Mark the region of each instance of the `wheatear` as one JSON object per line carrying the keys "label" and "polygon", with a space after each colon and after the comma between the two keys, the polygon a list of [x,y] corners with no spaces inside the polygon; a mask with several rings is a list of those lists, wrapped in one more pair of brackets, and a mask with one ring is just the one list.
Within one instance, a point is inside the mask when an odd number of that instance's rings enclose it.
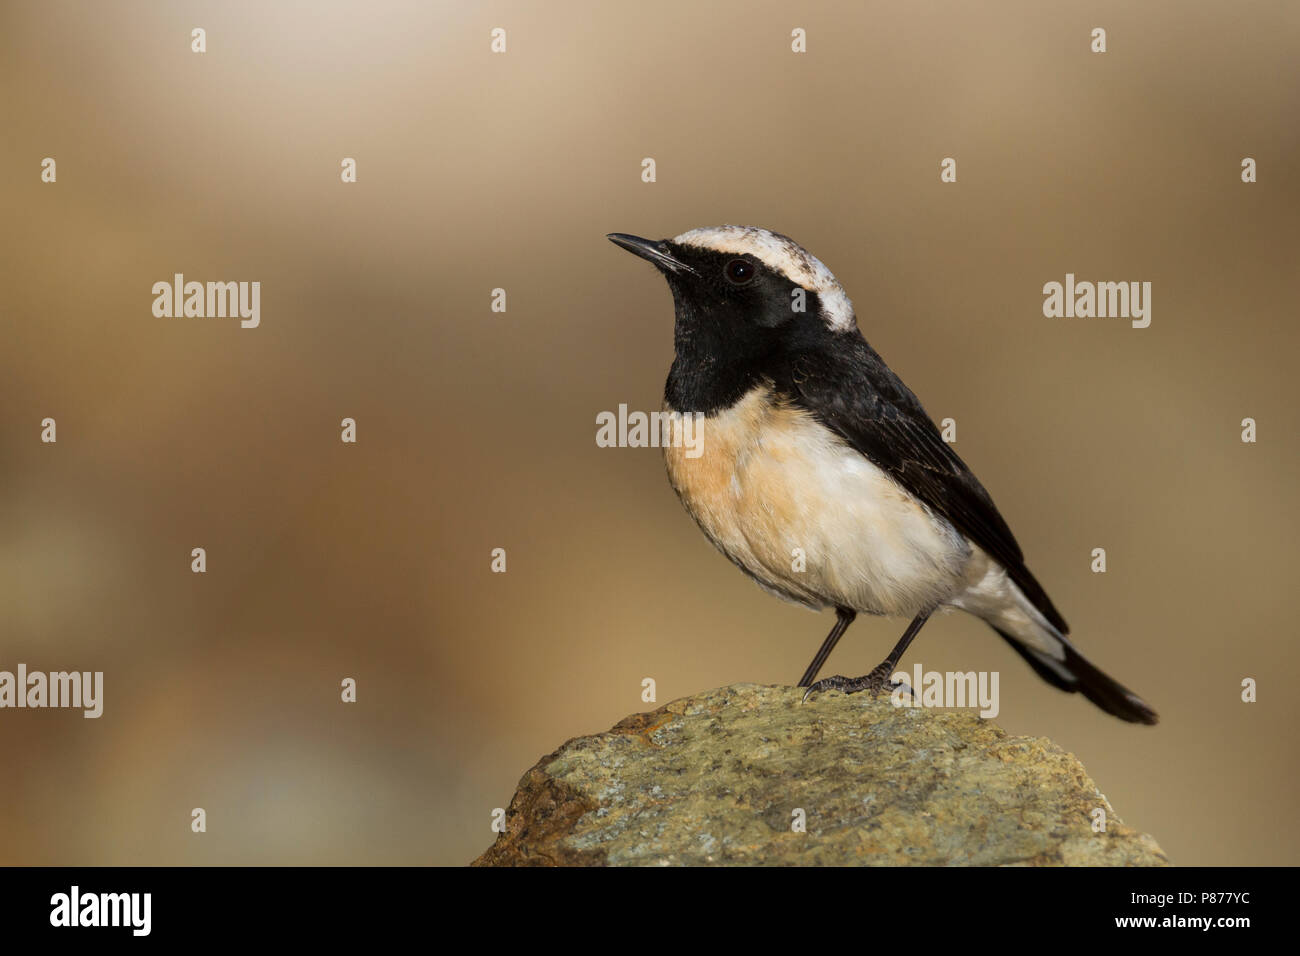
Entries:
{"label": "wheatear", "polygon": [[[675,354],[664,395],[669,415],[703,413],[702,454],[689,458],[681,447],[665,447],[669,479],[684,505],[713,543],[764,589],[813,609],[834,608],[838,619],[801,679],[800,687],[853,691],[886,689],[903,653],[931,614],[941,608],[958,608],[984,619],[1044,680],[1065,691],[1080,692],[1100,708],[1127,721],[1155,724],[1158,716],[1146,703],[1087,661],[1066,638],[1068,626],[1025,564],[1021,549],[985,489],[943,438],[917,399],[861,336],[850,300],[827,267],[785,236],[754,227],[723,226],[695,230],[658,242],[616,232],[609,239],[660,268],[676,302]],[[865,677],[814,679],[839,639],[859,612],[913,619],[886,661]]]}

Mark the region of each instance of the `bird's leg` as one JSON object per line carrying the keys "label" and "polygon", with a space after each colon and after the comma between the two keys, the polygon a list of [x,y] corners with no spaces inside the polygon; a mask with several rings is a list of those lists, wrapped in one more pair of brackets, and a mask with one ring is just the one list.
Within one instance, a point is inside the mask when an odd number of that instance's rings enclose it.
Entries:
{"label": "bird's leg", "polygon": [[902,656],[930,615],[932,611],[924,611],[916,616],[887,658],[867,675],[856,678],[847,678],[839,675],[820,680],[808,687],[803,699],[806,700],[811,693],[828,690],[840,690],[846,693],[853,693],[866,690],[871,692],[873,696],[886,689],[892,690],[896,685],[890,678]]}
{"label": "bird's leg", "polygon": [[837,607],[836,612],[836,623],[824,641],[816,655],[805,671],[797,686],[804,687],[810,686],[830,654],[843,634],[856,617],[857,611],[844,607]]}

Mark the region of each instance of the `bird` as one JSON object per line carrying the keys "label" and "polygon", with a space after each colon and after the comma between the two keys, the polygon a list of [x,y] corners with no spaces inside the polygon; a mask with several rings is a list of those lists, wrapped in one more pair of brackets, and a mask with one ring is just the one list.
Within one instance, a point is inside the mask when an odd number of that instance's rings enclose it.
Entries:
{"label": "bird", "polygon": [[[787,236],[759,227],[726,225],[693,229],[671,239],[653,240],[623,233],[608,233],[609,241],[654,265],[666,279],[674,301],[674,357],[665,386],[662,419],[678,438],[686,415],[698,422],[699,449],[665,435],[663,449],[670,485],[704,534],[731,561],[769,593],[815,610],[834,609],[836,621],[799,681],[805,697],[831,690],[878,693],[899,686],[890,678],[914,638],[935,612],[957,609],[983,619],[1047,684],[1083,696],[1107,713],[1132,723],[1155,724],[1159,716],[1146,702],[1088,661],[1070,641],[1066,621],[1026,565],[1023,552],[988,492],[952,448],[916,397],[864,338],[847,292],[823,263]],[[887,658],[866,676],[816,678],[837,643],[859,613],[912,620]]]}

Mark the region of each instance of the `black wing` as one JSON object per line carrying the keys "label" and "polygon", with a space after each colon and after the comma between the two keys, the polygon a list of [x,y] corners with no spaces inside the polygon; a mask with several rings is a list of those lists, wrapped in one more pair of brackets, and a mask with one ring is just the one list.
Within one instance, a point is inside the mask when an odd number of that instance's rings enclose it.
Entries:
{"label": "black wing", "polygon": [[775,385],[798,405],[808,411],[945,519],[1000,563],[1032,604],[1064,635],[1069,627],[1024,563],[1022,551],[994,503],[974,475],[945,441],[915,396],[888,367],[860,335],[837,336],[835,351],[820,348],[791,354]]}

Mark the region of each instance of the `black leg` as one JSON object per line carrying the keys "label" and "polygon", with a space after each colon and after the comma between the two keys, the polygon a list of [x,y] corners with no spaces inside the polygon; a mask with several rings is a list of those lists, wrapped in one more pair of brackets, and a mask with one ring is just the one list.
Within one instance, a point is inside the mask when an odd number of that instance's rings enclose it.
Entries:
{"label": "black leg", "polygon": [[839,606],[836,610],[836,622],[814,658],[799,681],[798,687],[807,687],[812,683],[839,640],[850,624],[856,619],[857,611]]}
{"label": "black leg", "polygon": [[916,616],[887,658],[869,674],[858,678],[847,678],[839,675],[821,680],[809,686],[804,696],[804,700],[814,692],[835,689],[850,693],[868,690],[875,694],[886,689],[892,690],[895,685],[891,682],[890,677],[907,649],[930,615],[932,611],[924,611]]}
{"label": "black leg", "polygon": [[932,611],[925,611],[915,617],[899,641],[883,663],[891,673],[895,668],[911,643],[928,619]]}

